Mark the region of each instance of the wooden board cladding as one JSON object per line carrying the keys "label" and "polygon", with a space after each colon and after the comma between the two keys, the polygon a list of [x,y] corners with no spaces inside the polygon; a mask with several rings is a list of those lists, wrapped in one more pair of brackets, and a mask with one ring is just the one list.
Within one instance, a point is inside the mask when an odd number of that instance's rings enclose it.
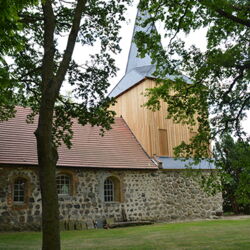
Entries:
{"label": "wooden board cladding", "polygon": [[162,155],[166,156],[173,157],[173,148],[179,145],[183,141],[187,142],[191,139],[191,134],[189,130],[187,125],[178,124],[174,123],[171,119],[166,119],[167,106],[166,103],[161,102],[161,109],[154,112],[142,106],[147,101],[147,97],[143,96],[147,88],[151,88],[155,86],[155,81],[150,79],[146,79],[140,83],[124,93],[117,98],[117,103],[111,108],[116,112],[117,116],[122,116],[146,152],[151,156],[156,155],[160,156]]}

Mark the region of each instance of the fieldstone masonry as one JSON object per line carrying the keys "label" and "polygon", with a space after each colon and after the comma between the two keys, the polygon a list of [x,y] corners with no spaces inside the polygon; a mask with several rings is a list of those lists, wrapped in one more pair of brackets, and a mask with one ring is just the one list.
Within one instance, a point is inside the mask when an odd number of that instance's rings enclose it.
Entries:
{"label": "fieldstone masonry", "polygon": [[[128,221],[142,220],[163,221],[168,221],[177,219],[198,218],[208,218],[214,216],[222,212],[222,197],[220,193],[214,196],[210,196],[202,191],[198,183],[191,177],[187,177],[184,170],[119,170],[76,168],[60,168],[57,172],[66,172],[71,174],[72,178],[72,195],[68,196],[59,196],[60,212],[60,217],[62,221],[68,221],[68,227],[74,221],[82,228],[86,226],[91,227],[93,221],[99,222],[107,218],[114,218],[115,221],[123,221],[125,216]],[[41,198],[37,171],[37,167],[2,167],[0,170],[0,230],[22,230],[27,229],[36,230],[40,230],[41,212]],[[103,184],[105,179],[111,175],[119,179],[121,196],[119,202],[104,202],[103,195]],[[13,203],[12,192],[13,179],[19,176],[23,177],[28,180],[28,202],[23,205]],[[85,222],[80,226],[78,222]]]}

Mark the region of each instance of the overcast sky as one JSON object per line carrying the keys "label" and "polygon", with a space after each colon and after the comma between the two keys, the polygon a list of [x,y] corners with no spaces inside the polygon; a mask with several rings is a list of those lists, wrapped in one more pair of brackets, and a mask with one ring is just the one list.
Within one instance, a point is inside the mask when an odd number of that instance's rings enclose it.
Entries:
{"label": "overcast sky", "polygon": [[[122,49],[121,53],[115,56],[116,64],[119,69],[116,77],[110,79],[111,85],[109,91],[114,87],[123,76],[125,71],[130,47],[135,19],[137,12],[137,7],[138,0],[133,5],[129,7],[126,13],[126,22],[124,22],[120,31],[121,39],[120,45]],[[206,49],[206,30],[204,29],[186,36],[183,33],[180,37],[185,38],[186,46],[188,47],[194,44],[198,47],[203,51]],[[79,44],[77,44],[73,54],[73,58],[79,63],[83,63],[86,59],[87,55],[91,53],[97,53],[101,49],[97,46],[94,48],[88,46],[84,48]],[[250,118],[249,118],[243,122],[244,129],[250,134]],[[156,24],[157,29],[160,33],[163,28],[160,24]],[[164,47],[167,45],[168,41],[166,40],[161,40]],[[250,117],[250,111],[248,116]]]}

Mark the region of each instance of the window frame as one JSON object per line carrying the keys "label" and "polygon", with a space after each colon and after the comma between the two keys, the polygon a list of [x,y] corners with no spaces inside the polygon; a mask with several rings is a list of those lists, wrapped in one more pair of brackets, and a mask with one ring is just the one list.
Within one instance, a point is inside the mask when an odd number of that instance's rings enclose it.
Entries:
{"label": "window frame", "polygon": [[104,181],[104,202],[114,202],[115,200],[115,185],[112,179],[110,178],[106,178]]}
{"label": "window frame", "polygon": [[[12,199],[14,204],[19,204],[23,205],[23,204],[27,203],[28,182],[26,178],[20,177],[16,177],[13,181],[13,186]],[[15,194],[17,191],[18,195],[21,193],[19,192],[23,192],[22,197],[23,195],[23,199],[21,200],[15,200]],[[22,185],[23,183],[23,190],[20,190],[20,185]],[[16,182],[24,181],[23,182],[22,184]],[[18,190],[15,189],[18,184]],[[17,197],[21,198],[19,196]]]}
{"label": "window frame", "polygon": [[[58,173],[56,177],[56,182],[57,192],[59,197],[63,197],[72,196],[73,194],[73,180],[72,175],[67,173],[61,172],[62,173]],[[59,191],[58,186],[61,185],[66,184],[64,183],[58,184],[58,178],[60,177],[67,177],[69,181],[68,186],[68,192],[66,193],[59,193]]]}
{"label": "window frame", "polygon": [[[117,177],[112,175],[113,176],[105,176],[107,177],[103,179],[102,186],[102,195],[103,202],[108,204],[109,203],[119,203],[123,202],[122,188],[122,184],[120,178]],[[110,181],[111,182],[113,186],[112,187],[112,200],[108,199],[106,199],[105,185],[106,181]]]}
{"label": "window frame", "polygon": [[[30,187],[30,181],[29,177],[21,175],[11,176],[10,189],[11,191],[8,196],[8,204],[13,207],[11,208],[14,210],[18,210],[27,209],[29,204],[29,200],[31,192]],[[24,194],[24,200],[22,201],[16,201],[14,200],[15,190],[15,182],[21,179],[25,181]]]}

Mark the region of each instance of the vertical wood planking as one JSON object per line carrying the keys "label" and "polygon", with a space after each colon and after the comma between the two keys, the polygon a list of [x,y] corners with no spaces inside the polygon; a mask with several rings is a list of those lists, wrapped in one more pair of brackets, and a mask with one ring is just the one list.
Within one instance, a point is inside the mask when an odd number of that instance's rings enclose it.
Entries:
{"label": "vertical wood planking", "polygon": [[[115,111],[118,116],[122,116],[146,152],[151,156],[155,154],[159,156],[162,155],[173,157],[173,148],[179,145],[182,141],[189,142],[191,135],[187,125],[179,124],[174,123],[171,119],[166,119],[167,111],[167,104],[161,101],[161,109],[154,112],[141,106],[146,103],[147,99],[142,93],[145,93],[147,88],[151,88],[156,85],[155,81],[150,79],[146,79],[142,81],[142,82],[125,92],[120,96],[116,98],[117,103],[111,109]],[[162,133],[165,139],[159,137]],[[198,129],[195,126],[194,130]],[[159,132],[165,130],[165,132]]]}

